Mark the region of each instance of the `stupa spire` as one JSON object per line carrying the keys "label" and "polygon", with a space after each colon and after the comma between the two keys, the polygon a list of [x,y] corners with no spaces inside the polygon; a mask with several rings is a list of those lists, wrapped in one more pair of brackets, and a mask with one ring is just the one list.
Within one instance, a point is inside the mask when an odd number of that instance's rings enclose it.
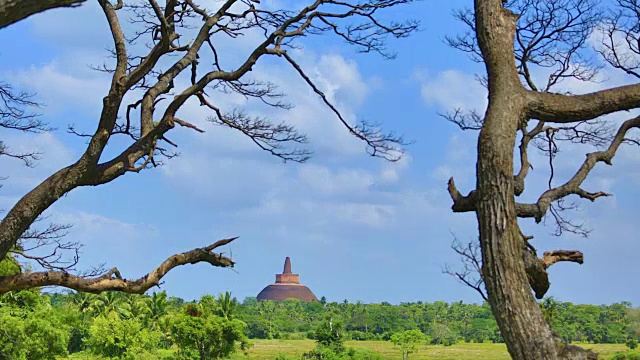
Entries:
{"label": "stupa spire", "polygon": [[291,270],[291,261],[289,257],[286,257],[283,272],[280,274],[276,274],[276,283],[297,284],[299,283],[299,275],[297,274],[293,274]]}
{"label": "stupa spire", "polygon": [[292,274],[291,266],[291,262],[289,257],[286,257],[285,261],[284,266],[283,274]]}

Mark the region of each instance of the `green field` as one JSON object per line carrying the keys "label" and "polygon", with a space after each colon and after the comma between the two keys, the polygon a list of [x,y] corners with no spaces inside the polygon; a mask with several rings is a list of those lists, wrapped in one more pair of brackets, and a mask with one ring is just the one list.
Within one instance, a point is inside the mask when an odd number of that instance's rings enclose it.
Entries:
{"label": "green field", "polygon": [[[418,353],[410,355],[410,359],[464,360],[487,359],[494,360],[510,359],[504,344],[486,343],[482,344],[470,343],[460,343],[453,346],[446,347],[441,345],[425,345]],[[315,342],[311,340],[252,340],[254,345],[249,351],[248,356],[238,355],[231,358],[235,360],[246,359],[273,359],[280,353],[292,356],[299,355],[315,347]],[[396,360],[402,358],[400,351],[389,342],[383,341],[347,341],[346,346],[374,350],[384,355],[386,359]],[[607,359],[617,351],[623,351],[627,349],[624,344],[580,344],[582,347],[596,351],[600,354],[600,359]]]}
{"label": "green field", "polygon": [[[429,345],[423,346],[420,351],[408,357],[412,360],[424,360],[428,359],[441,360],[474,360],[478,359],[495,360],[508,360],[509,356],[505,345],[488,343],[481,344],[471,343],[459,343],[453,346]],[[236,354],[230,358],[234,360],[255,359],[273,359],[279,354],[298,357],[303,353],[312,349],[316,343],[312,340],[252,340],[253,346],[249,351],[248,355]],[[374,350],[384,355],[386,359],[396,360],[402,359],[400,351],[388,341],[347,341],[346,345],[350,347]],[[592,349],[600,354],[600,359],[608,359],[617,351],[624,351],[628,348],[622,344],[577,344],[587,349]],[[84,354],[74,354],[66,358],[74,360],[95,360],[100,358]]]}
{"label": "green field", "polygon": [[[486,343],[482,344],[470,343],[461,343],[447,347],[440,345],[426,345],[417,353],[410,355],[410,359],[415,360],[429,359],[442,360],[473,360],[477,359],[500,360],[510,359],[504,344]],[[252,340],[254,346],[249,350],[248,355],[237,354],[232,357],[233,360],[252,359],[273,359],[279,354],[284,354],[290,356],[298,356],[314,347],[316,342],[309,340]],[[381,341],[349,341],[345,344],[350,347],[369,349],[379,352],[387,359],[394,360],[402,358],[399,350],[389,342]],[[578,344],[585,348],[594,350],[600,354],[600,359],[608,359],[617,351],[626,351],[626,346],[622,344]],[[67,358],[75,360],[95,360],[95,357],[81,354],[75,354]]]}

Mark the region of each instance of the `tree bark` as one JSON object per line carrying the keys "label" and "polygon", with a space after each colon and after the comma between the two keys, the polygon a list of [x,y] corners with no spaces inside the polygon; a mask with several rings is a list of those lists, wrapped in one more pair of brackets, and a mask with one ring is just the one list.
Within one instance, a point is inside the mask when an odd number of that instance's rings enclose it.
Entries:
{"label": "tree bark", "polygon": [[0,0],[0,29],[22,20],[30,16],[50,9],[62,7],[74,7],[79,5],[86,0]]}
{"label": "tree bark", "polygon": [[559,347],[531,291],[523,257],[525,240],[518,226],[515,198],[513,159],[518,124],[526,119],[527,94],[518,77],[513,56],[515,28],[517,16],[504,8],[501,0],[475,0],[475,8],[477,37],[488,75],[489,103],[478,142],[477,177],[475,200],[483,260],[483,276],[490,304],[510,354],[514,359],[549,360],[562,359],[588,359],[583,351],[565,351],[566,347]]}

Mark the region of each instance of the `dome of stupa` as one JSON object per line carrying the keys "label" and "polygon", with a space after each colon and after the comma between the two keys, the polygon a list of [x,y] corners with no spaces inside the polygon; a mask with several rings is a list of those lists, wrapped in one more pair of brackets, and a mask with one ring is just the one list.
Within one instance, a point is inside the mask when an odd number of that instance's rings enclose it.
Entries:
{"label": "dome of stupa", "polygon": [[284,269],[282,274],[276,274],[276,282],[264,288],[257,296],[257,301],[266,300],[282,301],[290,298],[294,298],[305,302],[316,301],[318,300],[310,289],[299,282],[299,274],[293,274],[291,270],[291,262],[289,257],[286,257],[285,262]]}

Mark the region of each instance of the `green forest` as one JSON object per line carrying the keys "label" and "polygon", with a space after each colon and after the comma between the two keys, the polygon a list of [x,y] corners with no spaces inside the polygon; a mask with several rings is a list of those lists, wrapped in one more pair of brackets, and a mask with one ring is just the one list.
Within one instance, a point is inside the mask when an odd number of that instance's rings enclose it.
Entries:
{"label": "green forest", "polygon": [[[132,359],[209,359],[224,358],[250,348],[254,339],[316,340],[319,346],[302,357],[323,359],[333,358],[326,353],[344,352],[346,357],[335,357],[341,359],[378,359],[372,351],[345,349],[341,342],[347,340],[370,341],[388,341],[411,353],[411,342],[419,341],[425,344],[449,346],[462,343],[501,343],[502,339],[488,304],[447,303],[442,301],[393,304],[364,304],[360,302],[328,302],[323,298],[318,302],[305,303],[292,299],[281,302],[258,301],[252,296],[240,302],[229,294],[207,295],[193,302],[170,296],[165,292],[153,292],[149,295],[134,295],[118,292],[104,292],[98,295],[80,292],[46,293],[34,289],[0,294],[0,359],[57,359],[78,353],[97,358]],[[634,349],[640,336],[640,310],[625,302],[608,305],[579,305],[547,298],[540,305],[553,330],[566,341],[576,343],[625,343]]]}

